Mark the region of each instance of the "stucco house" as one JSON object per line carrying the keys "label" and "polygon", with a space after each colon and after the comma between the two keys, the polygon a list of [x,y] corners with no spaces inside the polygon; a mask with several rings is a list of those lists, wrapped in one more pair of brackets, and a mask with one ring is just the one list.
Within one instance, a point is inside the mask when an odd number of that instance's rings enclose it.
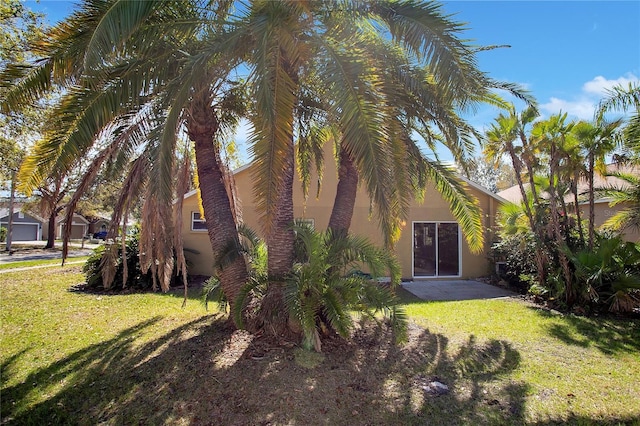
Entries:
{"label": "stucco house", "polygon": [[[72,218],[71,231],[70,239],[83,239],[89,232],[90,221],[80,214],[74,213]],[[64,230],[66,226],[65,217],[61,216],[57,219],[56,228],[56,235],[55,233],[57,239],[62,239],[64,234]]]}
{"label": "stucco house", "polygon": [[[594,223],[597,228],[603,225],[604,222],[619,211],[628,207],[628,203],[621,203],[614,206],[610,206],[611,199],[606,197],[595,198],[594,207],[595,218]],[[603,176],[596,174],[594,177],[594,188],[617,187],[615,188],[625,189],[629,187],[627,182],[619,178],[608,176]],[[585,219],[589,219],[589,204],[585,194],[588,194],[588,183],[585,179],[581,179],[578,184],[578,193],[582,194],[579,202],[581,215]],[[520,203],[522,199],[520,188],[516,185],[497,193],[499,196],[512,203]],[[640,230],[636,229],[626,229],[622,235],[625,240],[635,242],[640,242]],[[609,165],[607,170],[639,174],[640,170],[628,167],[616,165]],[[569,194],[566,198],[567,203],[574,203],[573,196]],[[525,184],[525,188],[529,189],[529,184]]]}
{"label": "stucco house", "polygon": [[[45,225],[46,221],[35,214],[22,211],[19,206],[18,208],[14,208],[12,230],[12,241],[37,241],[43,239],[43,226]],[[9,216],[9,210],[5,208],[0,209],[0,226],[4,228],[8,228]]]}
{"label": "stucco house", "polygon": [[[466,182],[469,191],[476,197],[483,212],[485,235],[485,251],[477,255],[470,251],[458,225],[447,204],[433,186],[427,189],[424,203],[413,202],[402,235],[396,246],[396,253],[401,265],[403,279],[473,278],[488,275],[491,267],[488,250],[493,240],[490,230],[494,229],[496,210],[506,200],[474,183]],[[213,271],[212,253],[204,221],[201,217],[196,190],[185,195],[183,203],[183,222],[182,235],[191,274],[211,275]],[[337,185],[337,173],[335,161],[326,161],[321,193],[317,198],[310,196],[305,202],[299,178],[296,173],[293,193],[295,218],[309,220],[317,230],[326,229],[332,209]],[[251,164],[233,171],[241,206],[244,223],[257,231],[261,231],[253,191],[253,181],[251,177]],[[381,246],[383,241],[376,219],[369,216],[370,204],[365,190],[361,186],[358,191],[350,232],[363,235]]]}

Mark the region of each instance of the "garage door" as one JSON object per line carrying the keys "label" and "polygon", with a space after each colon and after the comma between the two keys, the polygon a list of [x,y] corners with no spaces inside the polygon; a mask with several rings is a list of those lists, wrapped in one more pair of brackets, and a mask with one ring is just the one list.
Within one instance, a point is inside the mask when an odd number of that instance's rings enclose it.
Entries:
{"label": "garage door", "polygon": [[26,224],[14,223],[12,233],[12,241],[33,241],[38,239],[38,225],[30,224]]}

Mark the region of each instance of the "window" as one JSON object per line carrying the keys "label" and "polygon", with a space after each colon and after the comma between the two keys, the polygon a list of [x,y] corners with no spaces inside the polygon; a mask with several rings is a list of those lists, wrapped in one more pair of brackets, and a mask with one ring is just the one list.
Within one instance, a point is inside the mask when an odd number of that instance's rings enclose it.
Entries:
{"label": "window", "polygon": [[194,231],[206,231],[207,229],[206,223],[204,218],[203,218],[199,212],[192,212],[191,216],[191,230]]}
{"label": "window", "polygon": [[25,217],[23,212],[18,212],[18,218],[23,219],[25,218],[23,217]]}

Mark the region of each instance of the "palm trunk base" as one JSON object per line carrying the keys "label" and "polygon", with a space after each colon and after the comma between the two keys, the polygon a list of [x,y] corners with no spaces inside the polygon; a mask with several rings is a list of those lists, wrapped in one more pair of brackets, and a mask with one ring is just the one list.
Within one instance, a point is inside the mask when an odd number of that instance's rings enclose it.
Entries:
{"label": "palm trunk base", "polygon": [[246,322],[248,331],[276,340],[277,342],[290,341],[299,342],[302,334],[300,325],[291,319],[283,297],[283,292],[282,283],[270,283],[266,294],[261,301],[255,301],[244,311],[248,314]]}

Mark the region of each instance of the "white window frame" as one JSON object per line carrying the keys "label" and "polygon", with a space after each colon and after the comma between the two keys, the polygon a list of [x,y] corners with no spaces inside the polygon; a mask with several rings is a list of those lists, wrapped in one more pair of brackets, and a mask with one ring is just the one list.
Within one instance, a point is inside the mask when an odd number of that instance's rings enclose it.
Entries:
{"label": "white window frame", "polygon": [[[462,275],[462,252],[463,248],[462,243],[462,233],[459,222],[453,221],[441,221],[417,220],[412,222],[411,255],[411,269],[412,277],[416,279],[427,279],[431,278],[433,279],[446,278],[460,278]],[[433,236],[434,240],[436,255],[436,275],[432,276],[415,276],[415,253],[414,240],[413,235],[415,235],[415,224],[430,224],[435,224],[435,235]],[[458,227],[458,275],[439,275],[439,268],[438,261],[439,257],[438,240],[439,236],[438,231],[438,224],[456,224]]]}
{"label": "white window frame", "polygon": [[[206,224],[206,220],[204,218],[200,217],[200,212],[191,212],[191,231],[194,232],[207,232]],[[204,229],[199,228],[197,229],[193,226],[197,223],[202,224],[204,224]],[[196,220],[196,216],[197,214],[198,218]]]}
{"label": "white window frame", "polygon": [[19,213],[18,211],[18,218],[23,219],[25,218],[24,212],[20,211]]}

